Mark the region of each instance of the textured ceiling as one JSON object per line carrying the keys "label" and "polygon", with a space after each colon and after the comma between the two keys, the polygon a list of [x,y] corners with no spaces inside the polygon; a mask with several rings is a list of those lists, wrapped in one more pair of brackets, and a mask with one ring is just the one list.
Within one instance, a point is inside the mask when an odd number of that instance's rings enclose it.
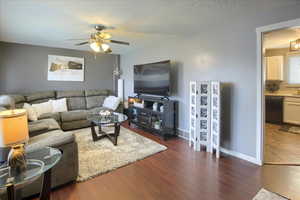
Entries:
{"label": "textured ceiling", "polygon": [[131,46],[112,45],[113,52],[123,54],[142,47],[147,44],[161,41],[168,37],[190,37],[212,26],[217,26],[221,23],[228,23],[238,15],[242,16],[242,11],[248,10],[266,9],[270,10],[282,6],[299,4],[299,0],[79,0],[0,0],[0,41],[21,43],[74,49],[89,50],[89,46],[79,47],[74,46],[75,41],[67,40],[73,38],[87,38],[92,31],[94,24],[102,24],[115,27],[115,29],[109,31],[113,34],[113,39],[131,42]]}
{"label": "textured ceiling", "polygon": [[264,37],[264,48],[286,48],[290,46],[290,41],[292,41],[300,38],[300,28],[297,27],[293,28],[285,29],[273,31],[265,34]]}

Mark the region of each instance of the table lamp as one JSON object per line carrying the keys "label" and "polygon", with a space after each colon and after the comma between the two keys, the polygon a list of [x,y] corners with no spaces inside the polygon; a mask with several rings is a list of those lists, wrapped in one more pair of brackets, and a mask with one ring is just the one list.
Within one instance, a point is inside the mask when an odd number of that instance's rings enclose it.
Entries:
{"label": "table lamp", "polygon": [[[25,153],[24,148],[24,143],[28,142],[29,137],[28,132],[28,126],[27,115],[26,110],[22,109],[16,109],[14,110],[6,110],[0,112],[0,147],[5,149],[6,148],[10,148],[7,158],[8,163],[11,168],[20,171],[24,170],[26,167]],[[6,158],[1,158],[2,161]]]}

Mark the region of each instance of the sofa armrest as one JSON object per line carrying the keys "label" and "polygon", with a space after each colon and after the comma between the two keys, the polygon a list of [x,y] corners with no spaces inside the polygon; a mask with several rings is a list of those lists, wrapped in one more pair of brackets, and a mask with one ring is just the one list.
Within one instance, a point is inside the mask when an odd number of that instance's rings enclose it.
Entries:
{"label": "sofa armrest", "polygon": [[1,107],[0,105],[0,112],[6,110],[6,108],[5,107]]}
{"label": "sofa armrest", "polygon": [[115,111],[121,113],[125,112],[124,111],[124,107],[123,102],[121,102]]}
{"label": "sofa armrest", "polygon": [[15,102],[14,98],[8,95],[0,95],[0,106],[5,108],[8,109],[14,109],[15,107]]}

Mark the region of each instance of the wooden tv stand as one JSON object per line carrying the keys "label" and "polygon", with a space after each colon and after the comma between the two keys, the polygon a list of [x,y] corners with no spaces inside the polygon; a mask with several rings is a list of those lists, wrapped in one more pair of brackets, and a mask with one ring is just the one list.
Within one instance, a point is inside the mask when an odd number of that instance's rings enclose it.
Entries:
{"label": "wooden tv stand", "polygon": [[[137,97],[128,97],[129,106],[128,109],[128,115],[129,125],[133,124],[140,128],[145,130],[149,132],[160,136],[165,140],[172,136],[176,136],[177,120],[177,101],[154,97],[144,96]],[[143,107],[137,107],[133,102],[144,102]],[[153,105],[155,102],[159,105],[157,111],[153,110]],[[160,128],[154,126],[157,121],[160,121]],[[163,106],[163,112],[160,111],[160,106]]]}

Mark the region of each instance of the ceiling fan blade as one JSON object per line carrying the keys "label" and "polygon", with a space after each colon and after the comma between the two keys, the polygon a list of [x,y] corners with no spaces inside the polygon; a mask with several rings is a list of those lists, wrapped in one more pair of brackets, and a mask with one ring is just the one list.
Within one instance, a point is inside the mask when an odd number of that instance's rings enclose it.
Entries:
{"label": "ceiling fan blade", "polygon": [[90,43],[87,41],[85,42],[83,42],[75,44],[77,46],[84,45]]}
{"label": "ceiling fan blade", "polygon": [[130,43],[121,41],[113,40],[107,40],[107,42],[116,43],[117,44],[130,45]]}
{"label": "ceiling fan blade", "polygon": [[76,38],[77,39],[71,38],[73,39],[68,39],[65,41],[75,41],[82,40],[86,40],[88,38],[80,38],[82,39]]}
{"label": "ceiling fan blade", "polygon": [[105,26],[105,29],[103,30],[115,30],[117,28],[113,26]]}

